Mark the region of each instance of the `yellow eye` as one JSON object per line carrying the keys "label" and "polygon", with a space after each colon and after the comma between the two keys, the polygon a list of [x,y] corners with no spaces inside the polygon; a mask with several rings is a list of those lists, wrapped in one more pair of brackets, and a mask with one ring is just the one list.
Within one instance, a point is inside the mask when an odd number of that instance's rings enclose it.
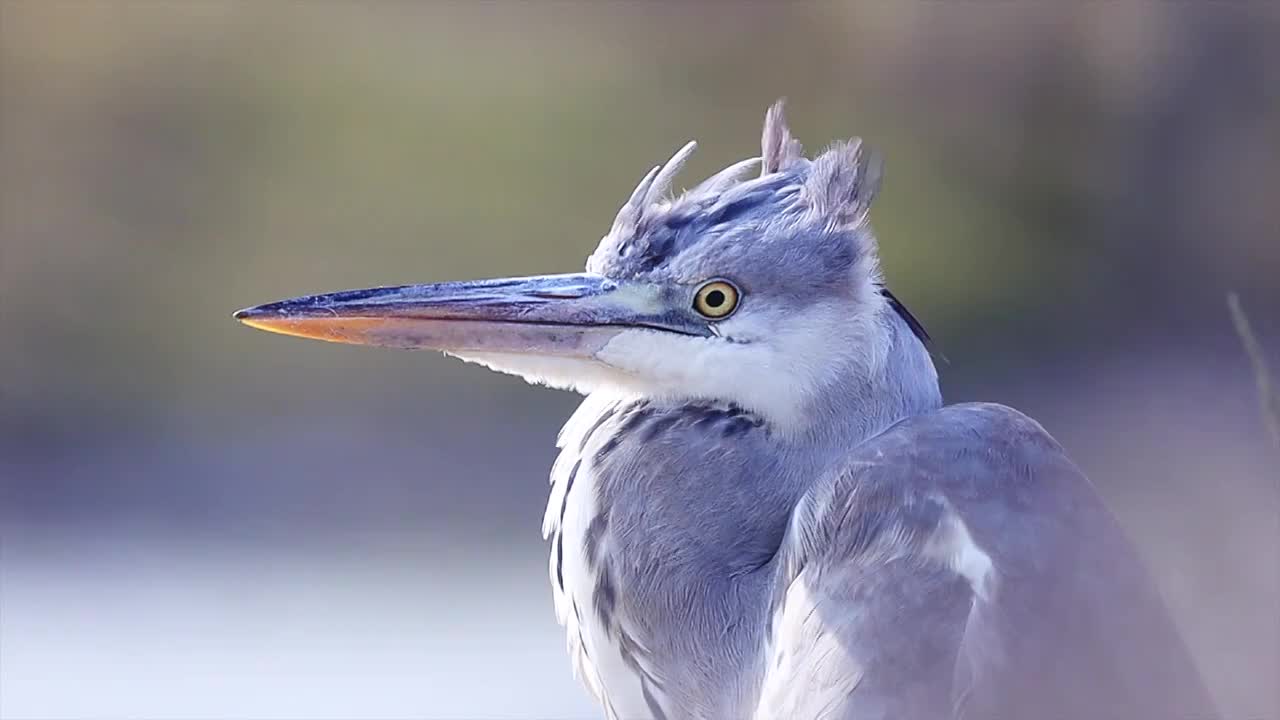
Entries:
{"label": "yellow eye", "polygon": [[705,284],[697,290],[694,300],[694,309],[703,316],[712,319],[722,319],[733,313],[739,303],[739,292],[736,287],[727,281],[719,280],[714,280]]}

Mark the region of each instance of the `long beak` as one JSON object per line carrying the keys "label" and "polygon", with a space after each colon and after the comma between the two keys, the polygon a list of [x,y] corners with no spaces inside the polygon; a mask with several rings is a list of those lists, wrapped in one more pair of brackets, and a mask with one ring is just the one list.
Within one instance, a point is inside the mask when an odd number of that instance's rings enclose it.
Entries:
{"label": "long beak", "polygon": [[709,335],[706,327],[669,308],[673,305],[665,301],[662,289],[652,285],[614,281],[594,274],[563,274],[531,277],[375,288],[309,296],[257,306],[236,312],[234,318],[250,326],[271,332],[333,342],[414,349],[432,349],[455,353],[510,353],[590,358],[613,337],[626,328],[641,328],[701,336]]}

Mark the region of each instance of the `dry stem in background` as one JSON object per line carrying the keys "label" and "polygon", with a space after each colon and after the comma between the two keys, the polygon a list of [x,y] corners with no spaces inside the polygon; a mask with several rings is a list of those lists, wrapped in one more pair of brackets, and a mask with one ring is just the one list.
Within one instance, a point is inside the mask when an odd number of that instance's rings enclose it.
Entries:
{"label": "dry stem in background", "polygon": [[1253,332],[1247,317],[1240,304],[1238,294],[1228,293],[1227,302],[1236,330],[1251,361],[1260,398],[1262,414],[1276,444],[1280,447],[1280,391],[1276,388],[1265,359],[1261,346]]}

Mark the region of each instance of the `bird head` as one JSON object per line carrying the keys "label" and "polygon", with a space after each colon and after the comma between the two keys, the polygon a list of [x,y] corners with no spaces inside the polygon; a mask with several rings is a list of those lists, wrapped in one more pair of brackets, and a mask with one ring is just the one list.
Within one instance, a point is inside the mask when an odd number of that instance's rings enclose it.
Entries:
{"label": "bird head", "polygon": [[848,377],[872,377],[881,371],[903,323],[922,341],[927,337],[901,305],[884,290],[867,213],[881,181],[880,156],[857,139],[839,143],[808,160],[787,127],[780,102],[766,113],[760,157],[738,162],[677,196],[670,192],[673,180],[696,146],[692,142],[643,176],[581,273],[373,288],[302,297],[240,310],[234,317],[247,325],[272,332],[342,343],[436,350],[535,382],[587,393],[602,391],[676,400],[709,400],[736,404],[785,426],[799,426],[812,399]]}

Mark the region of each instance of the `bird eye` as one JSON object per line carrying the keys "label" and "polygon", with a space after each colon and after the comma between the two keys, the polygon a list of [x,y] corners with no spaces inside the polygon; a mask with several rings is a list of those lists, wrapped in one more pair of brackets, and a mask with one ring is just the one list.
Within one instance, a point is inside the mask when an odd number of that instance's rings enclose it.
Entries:
{"label": "bird eye", "polygon": [[710,319],[723,319],[732,313],[737,307],[739,300],[739,292],[736,287],[727,281],[719,280],[714,280],[705,284],[697,290],[694,300],[694,309],[700,314]]}

